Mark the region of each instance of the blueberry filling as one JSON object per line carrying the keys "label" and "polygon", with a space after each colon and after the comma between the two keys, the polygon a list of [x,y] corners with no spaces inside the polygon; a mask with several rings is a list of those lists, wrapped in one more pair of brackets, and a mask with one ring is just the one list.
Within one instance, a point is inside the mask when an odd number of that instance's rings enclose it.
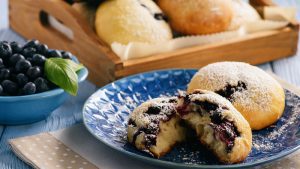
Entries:
{"label": "blueberry filling", "polygon": [[[143,114],[149,116],[149,118],[151,121],[151,123],[145,127],[143,127],[139,128],[134,134],[133,137],[133,143],[135,143],[137,138],[141,133],[145,133],[145,138],[144,143],[146,147],[146,148],[150,148],[151,146],[156,145],[156,141],[157,135],[158,135],[160,130],[159,125],[160,121],[166,122],[170,120],[175,114],[176,116],[176,112],[173,105],[164,105],[160,106],[153,106],[149,107],[147,111]],[[128,124],[128,125],[132,125],[135,127],[136,127],[136,123],[131,119],[129,119]]]}
{"label": "blueberry filling", "polygon": [[130,119],[129,118],[128,125],[130,125],[136,127],[137,126],[134,120]]}
{"label": "blueberry filling", "polygon": [[208,112],[215,111],[220,107],[216,104],[212,103],[211,103],[207,101],[199,101],[197,100],[192,103],[194,103],[200,106],[202,107],[200,108],[202,108]]}
{"label": "blueberry filling", "polygon": [[215,138],[219,138],[220,140],[226,144],[226,150],[228,153],[231,152],[232,149],[234,145],[234,142],[235,138],[240,136],[240,135],[233,123],[225,119],[226,120],[222,120],[220,124],[210,123],[210,124],[214,130],[214,134]]}
{"label": "blueberry filling", "polygon": [[177,103],[177,99],[171,99],[170,98],[169,103]]}
{"label": "blueberry filling", "polygon": [[[183,116],[193,111],[197,111],[201,116],[208,113],[211,120],[210,127],[211,125],[214,130],[214,135],[216,139],[218,138],[223,142],[226,144],[226,151],[229,152],[231,151],[233,146],[234,146],[234,142],[235,138],[240,136],[240,134],[237,130],[236,126],[231,122],[226,119],[222,118],[221,113],[224,110],[228,110],[229,108],[225,106],[220,107],[219,105],[206,101],[201,101],[197,100],[192,102],[189,98],[189,94],[184,96],[178,96],[182,98],[183,98],[183,103],[181,106],[177,107],[177,110],[181,116]],[[195,108],[191,108],[194,103]]]}
{"label": "blueberry filling", "polygon": [[145,114],[159,114],[161,110],[159,107],[157,107],[151,106],[153,107],[149,107],[147,111],[146,110]]}
{"label": "blueberry filling", "polygon": [[236,92],[240,92],[246,90],[247,90],[247,86],[244,82],[240,81],[239,80],[237,86],[233,86],[229,84],[226,85],[223,89],[216,91],[215,92],[222,96],[226,98],[230,101],[232,102],[234,98],[233,99],[233,94]]}
{"label": "blueberry filling", "polygon": [[134,134],[133,137],[133,143],[135,143],[138,136],[139,135],[142,133],[146,134],[145,135],[145,138],[144,143],[146,147],[146,148],[150,148],[152,145],[156,145],[156,139],[159,132],[159,122],[154,122],[153,125],[149,125],[146,127],[139,128]]}

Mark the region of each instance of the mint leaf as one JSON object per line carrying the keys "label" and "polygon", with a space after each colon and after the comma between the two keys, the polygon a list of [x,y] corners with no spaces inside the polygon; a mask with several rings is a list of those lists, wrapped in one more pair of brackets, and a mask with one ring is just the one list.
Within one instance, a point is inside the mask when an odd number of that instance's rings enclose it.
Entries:
{"label": "mint leaf", "polygon": [[79,70],[83,68],[83,65],[78,64],[72,61],[73,60],[58,58],[50,58],[46,60],[45,65],[45,74],[48,79],[49,80],[63,89],[67,92],[74,96],[77,94],[78,88],[78,77],[76,73]]}

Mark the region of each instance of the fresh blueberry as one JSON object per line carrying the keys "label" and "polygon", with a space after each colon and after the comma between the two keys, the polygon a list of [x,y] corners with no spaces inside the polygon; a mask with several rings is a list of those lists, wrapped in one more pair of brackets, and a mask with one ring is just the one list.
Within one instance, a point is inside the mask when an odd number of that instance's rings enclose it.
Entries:
{"label": "fresh blueberry", "polygon": [[11,48],[13,53],[21,53],[22,51],[22,46],[17,42],[14,41],[10,43]]}
{"label": "fresh blueberry", "polygon": [[16,67],[10,67],[8,68],[11,74],[12,73],[17,73],[16,69],[14,68]]}
{"label": "fresh blueberry", "polygon": [[33,58],[29,57],[25,59],[30,62],[32,65],[32,59]]}
{"label": "fresh blueberry", "polygon": [[4,59],[4,60],[8,58],[12,55],[12,50],[9,44],[5,42],[1,41],[3,42],[0,42],[0,58]]}
{"label": "fresh blueberry", "polygon": [[31,79],[36,79],[36,78],[41,76],[42,75],[42,71],[41,70],[38,66],[33,66],[35,67],[30,67],[27,71],[26,75]]}
{"label": "fresh blueberry", "polygon": [[23,48],[33,48],[37,49],[37,48],[40,43],[38,40],[33,40],[35,39],[27,41]]}
{"label": "fresh blueberry", "polygon": [[11,95],[16,95],[18,92],[18,85],[12,81],[10,80],[4,80],[1,84],[3,88],[3,92],[8,94]]}
{"label": "fresh blueberry", "polygon": [[32,62],[32,63],[39,66],[44,66],[44,64],[46,60],[47,59],[43,56],[44,55],[37,54],[33,55]]}
{"label": "fresh blueberry", "polygon": [[0,96],[3,95],[3,88],[1,84],[0,87]]}
{"label": "fresh blueberry", "polygon": [[48,81],[45,79],[41,77],[38,77],[34,82],[34,83],[36,86],[37,92],[42,92],[47,91],[49,90]]}
{"label": "fresh blueberry", "polygon": [[27,48],[24,48],[22,52],[23,55],[27,58],[32,58],[35,53],[36,53],[36,49],[31,47]]}
{"label": "fresh blueberry", "polygon": [[16,63],[15,68],[17,72],[27,72],[27,70],[31,67],[31,63],[27,60],[23,59],[24,60],[20,60]]}
{"label": "fresh blueberry", "polygon": [[19,60],[24,60],[25,59],[23,55],[17,53],[15,54],[14,54],[10,57],[9,62],[10,60],[10,64],[14,66]]}
{"label": "fresh blueberry", "polygon": [[50,81],[48,81],[48,84],[49,90],[52,89],[54,89],[58,87],[58,86]]}
{"label": "fresh blueberry", "polygon": [[5,68],[5,66],[3,62],[2,58],[0,58],[0,69]]}
{"label": "fresh blueberry", "polygon": [[16,77],[16,82],[17,82],[19,86],[24,86],[27,82],[28,84],[28,80],[29,81],[27,76],[25,74],[21,73],[19,73]]}
{"label": "fresh blueberry", "polygon": [[58,50],[48,50],[47,55],[48,58],[62,58],[61,52]]}
{"label": "fresh blueberry", "polygon": [[34,83],[30,82],[26,83],[22,89],[22,94],[27,95],[34,94],[36,91],[36,85]]}
{"label": "fresh blueberry", "polygon": [[48,50],[48,46],[45,44],[39,44],[36,49],[37,49],[37,51],[39,54],[46,55]]}
{"label": "fresh blueberry", "polygon": [[10,73],[9,69],[4,68],[0,70],[0,79],[4,80],[9,78],[10,77]]}
{"label": "fresh blueberry", "polygon": [[64,51],[62,53],[62,57],[65,59],[72,59],[72,55],[73,57],[72,53]]}
{"label": "fresh blueberry", "polygon": [[10,77],[8,79],[12,81],[17,83],[16,78],[17,74],[15,72],[11,72],[10,70]]}

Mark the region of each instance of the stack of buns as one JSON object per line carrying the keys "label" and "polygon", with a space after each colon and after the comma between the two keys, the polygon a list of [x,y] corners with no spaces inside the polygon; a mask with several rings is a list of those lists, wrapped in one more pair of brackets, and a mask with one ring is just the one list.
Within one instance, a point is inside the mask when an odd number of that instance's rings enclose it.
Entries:
{"label": "stack of buns", "polygon": [[170,40],[176,35],[184,36],[187,35],[201,35],[217,33],[227,31],[235,30],[246,23],[255,21],[261,19],[256,10],[246,2],[242,0],[163,0],[84,0],[74,0],[77,1],[81,1],[81,3],[92,3],[94,7],[91,8],[93,14],[95,11],[95,6],[99,5],[95,15],[86,11],[85,5],[72,5],[79,11],[90,21],[94,19],[94,26],[97,33],[100,38],[109,44],[117,42],[125,45],[132,42],[156,43]]}
{"label": "stack of buns", "polygon": [[[264,71],[254,66],[240,62],[219,62],[202,67],[194,76],[188,85],[186,94],[181,94],[177,97],[169,98],[159,98],[147,101],[133,111],[130,115],[128,125],[128,141],[138,149],[149,153],[155,157],[160,157],[170,151],[174,145],[187,140],[185,135],[191,130],[195,131],[199,144],[204,145],[223,163],[237,163],[245,160],[251,150],[252,144],[252,134],[251,130],[259,130],[267,127],[273,124],[282,116],[285,105],[285,94],[283,89],[279,83]],[[151,144],[148,143],[149,138],[151,138]],[[187,125],[180,125],[183,123]]]}

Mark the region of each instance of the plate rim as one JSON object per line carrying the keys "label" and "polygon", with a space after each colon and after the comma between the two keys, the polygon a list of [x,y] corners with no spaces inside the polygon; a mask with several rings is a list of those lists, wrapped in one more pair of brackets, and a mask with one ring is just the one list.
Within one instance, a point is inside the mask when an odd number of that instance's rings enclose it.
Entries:
{"label": "plate rim", "polygon": [[86,117],[85,116],[85,110],[88,103],[91,99],[101,91],[106,88],[113,83],[116,83],[121,81],[125,79],[131,79],[138,76],[146,74],[151,74],[163,72],[176,71],[198,71],[198,69],[188,68],[181,69],[179,68],[175,68],[171,69],[162,69],[145,72],[135,74],[128,76],[122,78],[112,82],[96,90],[85,102],[82,109],[83,123],[85,127],[94,137],[105,145],[119,152],[121,152],[126,155],[130,155],[128,156],[134,158],[147,162],[150,162],[151,164],[164,166],[165,167],[174,167],[195,168],[202,169],[206,168],[210,169],[223,168],[229,169],[230,168],[251,167],[271,162],[284,157],[294,152],[299,149],[300,149],[300,144],[286,151],[282,152],[279,153],[279,154],[268,157],[263,160],[258,160],[254,162],[248,163],[232,164],[224,165],[226,164],[216,165],[194,164],[190,164],[180,163],[168,161],[160,160],[153,158],[133,153],[114,146],[106,141],[95,134],[94,134],[92,129],[88,126]]}

